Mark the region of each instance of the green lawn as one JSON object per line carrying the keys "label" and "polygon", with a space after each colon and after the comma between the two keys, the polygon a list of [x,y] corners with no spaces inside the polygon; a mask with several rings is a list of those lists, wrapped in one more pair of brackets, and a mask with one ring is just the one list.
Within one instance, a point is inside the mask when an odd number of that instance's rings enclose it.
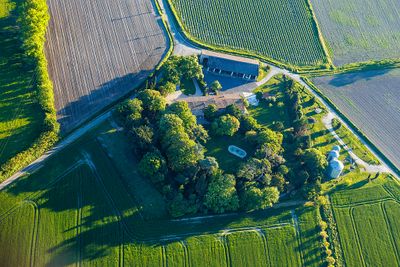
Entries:
{"label": "green lawn", "polygon": [[20,48],[21,44],[16,26],[15,16],[12,15],[15,5],[22,1],[10,0],[0,0],[0,99],[0,165],[18,153],[28,148],[33,141],[40,135],[43,118],[43,113],[40,108],[35,99],[34,88],[34,80],[33,67],[26,63],[26,59],[23,52]]}
{"label": "green lawn", "polygon": [[[147,186],[145,181],[140,182],[140,176],[135,177],[136,162],[127,163],[124,153],[117,154],[121,161],[119,166],[114,158],[120,144],[116,143],[116,149],[110,149],[110,143],[99,141],[98,136],[110,138],[107,142],[112,142],[114,134],[119,135],[123,134],[114,130],[108,122],[49,160],[42,169],[33,174],[22,178],[0,193],[0,266],[24,266],[31,265],[40,266],[83,265],[111,266],[124,264],[130,266],[181,266],[187,263],[195,267],[206,263],[210,266],[227,265],[228,255],[238,255],[236,262],[232,262],[232,266],[239,266],[242,254],[251,262],[268,262],[270,257],[273,262],[280,258],[297,265],[301,256],[298,248],[299,240],[294,227],[290,209],[274,209],[242,214],[237,214],[184,221],[173,221],[166,217],[162,217],[162,209],[153,213],[149,212],[151,200],[144,200],[144,195],[139,193],[143,186]],[[229,250],[228,240],[222,239],[224,230],[255,226],[265,229],[268,247],[273,255],[268,256],[263,244],[263,239],[258,236],[244,234],[248,241],[235,238],[235,249]],[[320,246],[318,235],[306,229],[301,229],[301,239],[305,249],[310,246]],[[144,188],[148,199],[158,198],[157,194],[149,189]],[[308,209],[301,207],[295,210],[301,216]],[[280,250],[276,244],[283,245],[289,249]],[[243,232],[235,232],[231,237],[241,236]],[[135,182],[128,182],[129,177]],[[125,170],[120,169],[124,164]]]}
{"label": "green lawn", "polygon": [[192,79],[182,79],[181,84],[181,88],[182,92],[186,95],[194,95],[196,92],[196,88],[194,83]]}
{"label": "green lawn", "polygon": [[[243,162],[252,155],[254,154],[255,148],[251,146],[246,142],[245,143],[244,137],[238,133],[231,137],[225,136],[219,136],[221,137],[214,136],[209,140],[205,146],[207,150],[206,155],[214,157],[218,160],[219,166],[225,171],[232,174],[236,173],[238,165]],[[247,156],[244,160],[228,152],[228,148],[230,145],[234,145],[245,150],[247,152]]]}
{"label": "green lawn", "polygon": [[289,117],[285,107],[279,107],[277,103],[280,102],[284,102],[284,94],[281,82],[281,76],[274,77],[265,84],[255,89],[254,93],[258,92],[267,93],[271,95],[271,96],[275,96],[277,100],[276,103],[270,106],[263,101],[260,102],[259,106],[256,107],[250,106],[249,109],[250,114],[261,124],[268,127],[272,126],[274,122],[280,121],[284,124],[285,128],[288,128],[290,123]]}

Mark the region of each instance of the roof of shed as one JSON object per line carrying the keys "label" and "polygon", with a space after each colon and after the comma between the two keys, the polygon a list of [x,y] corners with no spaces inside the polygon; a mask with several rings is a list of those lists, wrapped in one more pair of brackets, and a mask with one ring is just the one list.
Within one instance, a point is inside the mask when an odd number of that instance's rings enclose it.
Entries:
{"label": "roof of shed", "polygon": [[259,63],[257,60],[241,57],[213,52],[211,51],[203,50],[202,53],[203,56],[209,56],[208,63],[208,67],[213,68],[221,69],[226,71],[230,71],[238,73],[242,73],[257,76],[259,75]]}

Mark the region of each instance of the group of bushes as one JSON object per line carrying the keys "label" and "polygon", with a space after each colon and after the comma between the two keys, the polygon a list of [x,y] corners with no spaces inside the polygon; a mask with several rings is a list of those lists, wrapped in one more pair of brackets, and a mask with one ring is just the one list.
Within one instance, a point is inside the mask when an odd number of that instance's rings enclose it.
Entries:
{"label": "group of bushes", "polygon": [[[299,86],[289,79],[283,76],[283,83],[285,95],[285,104],[287,108],[292,128],[292,132],[287,132],[285,136],[285,145],[291,157],[291,163],[292,170],[288,176],[291,183],[295,188],[301,188],[306,198],[313,199],[318,196],[321,190],[321,182],[323,179],[328,163],[325,155],[321,153],[318,149],[313,148],[312,138],[309,132],[309,121],[303,113],[300,90]],[[309,101],[315,101],[314,98]]]}
{"label": "group of bushes", "polygon": [[154,82],[150,88],[161,92],[161,94],[165,96],[176,91],[177,86],[181,84],[183,80],[190,80],[194,79],[197,80],[202,88],[206,86],[204,81],[204,77],[201,65],[199,64],[197,56],[189,56],[185,57],[181,56],[171,56],[163,65],[160,71],[159,81]]}
{"label": "group of bushes", "polygon": [[57,122],[54,101],[53,89],[47,69],[47,62],[44,51],[45,37],[47,27],[49,19],[48,8],[45,0],[25,0],[18,9],[18,17],[17,21],[20,29],[21,35],[22,46],[25,52],[26,64],[33,66],[35,73],[34,85],[36,93],[37,101],[44,113],[44,117],[41,134],[28,149],[18,154],[1,166],[1,170],[0,179],[4,179],[36,159],[55,144],[58,140],[59,126]]}

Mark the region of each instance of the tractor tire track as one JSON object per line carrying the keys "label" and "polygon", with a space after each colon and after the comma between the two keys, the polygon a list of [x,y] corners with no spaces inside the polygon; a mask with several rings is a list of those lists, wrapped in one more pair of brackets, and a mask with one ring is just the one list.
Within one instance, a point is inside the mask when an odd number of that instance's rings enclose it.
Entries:
{"label": "tractor tire track", "polygon": [[34,208],[34,219],[32,227],[33,227],[32,232],[31,242],[30,251],[30,266],[33,267],[35,266],[35,262],[36,250],[38,235],[39,215],[39,208],[36,202],[29,200],[28,201],[24,201],[24,204],[27,204]]}
{"label": "tractor tire track", "polygon": [[396,260],[399,267],[400,265],[400,261],[399,254],[394,238],[392,234],[393,230],[390,224],[390,222],[387,214],[386,207],[383,205],[386,203],[382,202],[380,203],[380,207],[383,213],[386,226],[388,230],[388,237],[391,243],[393,249],[396,256]]}
{"label": "tractor tire track", "polygon": [[362,262],[362,266],[366,267],[366,265],[364,257],[362,253],[363,250],[362,249],[360,238],[358,233],[357,230],[355,223],[354,216],[354,207],[351,207],[349,210],[349,214],[351,222],[351,228],[353,229],[355,237],[356,237],[356,243],[357,249],[359,253]]}

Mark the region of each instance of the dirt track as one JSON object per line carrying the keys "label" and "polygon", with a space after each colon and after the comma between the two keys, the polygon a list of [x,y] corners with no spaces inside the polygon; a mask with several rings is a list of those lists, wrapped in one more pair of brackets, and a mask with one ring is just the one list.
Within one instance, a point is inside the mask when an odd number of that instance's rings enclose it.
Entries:
{"label": "dirt track", "polygon": [[113,101],[127,93],[146,78],[149,73],[161,59],[166,51],[167,43],[161,21],[156,14],[155,9],[151,0],[99,0],[95,1],[79,0],[49,0],[48,3],[51,16],[47,37],[46,52],[49,63],[49,72],[54,84],[54,89],[58,120],[61,124],[63,132],[67,132]]}

